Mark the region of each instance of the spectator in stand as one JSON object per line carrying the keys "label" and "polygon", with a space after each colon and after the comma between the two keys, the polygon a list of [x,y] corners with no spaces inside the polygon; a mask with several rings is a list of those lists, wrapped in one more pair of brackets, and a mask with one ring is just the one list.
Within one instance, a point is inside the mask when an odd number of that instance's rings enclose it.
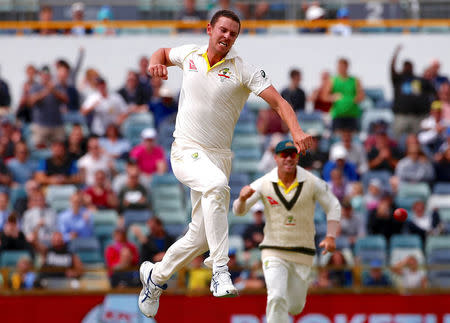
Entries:
{"label": "spectator in stand", "polygon": [[15,273],[14,271],[10,277],[10,287],[14,290],[29,290],[35,288],[36,274],[33,270],[33,266],[32,259],[28,256],[23,256],[17,261]]}
{"label": "spectator in stand", "polygon": [[270,9],[270,2],[261,0],[252,4],[247,1],[241,1],[243,0],[239,1],[236,1],[236,6],[242,13],[244,17],[244,19],[250,19],[255,20],[264,19],[264,18],[269,11]]}
{"label": "spectator in stand", "polygon": [[302,79],[302,75],[300,70],[296,69],[292,69],[289,74],[290,76],[290,83],[288,87],[282,90],[281,94],[284,99],[291,104],[295,112],[302,111],[305,109],[306,97],[304,90],[300,88],[300,84]]}
{"label": "spectator in stand", "polygon": [[120,136],[120,130],[118,126],[114,124],[109,124],[106,129],[106,136],[99,139],[99,143],[103,151],[112,159],[127,158],[128,154],[131,149],[130,143],[125,139]]}
{"label": "spectator in stand", "polygon": [[155,122],[155,127],[158,128],[161,123],[167,118],[172,115],[176,114],[178,110],[178,106],[174,99],[174,95],[169,88],[164,86],[159,89],[159,98],[151,101],[150,105],[150,109],[153,114]]}
{"label": "spectator in stand", "polygon": [[[321,7],[319,2],[317,1],[312,1],[314,2],[307,3],[303,3],[303,9],[305,12],[305,17],[307,21],[319,21],[323,19],[325,19],[326,11]],[[315,27],[313,28],[302,28],[301,27],[300,32],[305,33],[326,33],[327,29],[322,27]]]}
{"label": "spectator in stand", "polygon": [[7,192],[1,192],[0,190],[0,230],[2,230],[4,225],[7,221],[11,213],[10,209],[9,208],[9,196]]}
{"label": "spectator in stand", "polygon": [[13,185],[23,185],[29,180],[33,178],[34,174],[37,169],[36,164],[32,162],[29,158],[29,154],[27,146],[25,142],[20,141],[16,144],[15,149],[15,153],[14,158],[7,161],[7,166],[12,176]]}
{"label": "spectator in stand", "polygon": [[318,270],[317,277],[316,275],[315,279],[312,284],[312,287],[321,288],[319,289],[333,287],[333,281],[331,281],[328,269],[323,267],[319,267]]}
{"label": "spectator in stand", "polygon": [[360,176],[368,170],[368,164],[366,152],[363,146],[360,142],[355,142],[353,139],[353,129],[343,129],[340,133],[340,142],[336,142],[330,147],[330,151],[332,151],[338,147],[343,147],[347,152],[347,160],[351,162],[357,166],[357,171]]}
{"label": "spectator in stand", "polygon": [[72,21],[72,22],[77,23],[71,28],[70,32],[72,35],[81,36],[88,35],[92,34],[92,29],[88,27],[89,28],[87,28],[83,26],[84,14],[85,6],[83,2],[76,2],[71,5]]}
{"label": "spectator in stand", "polygon": [[328,160],[328,154],[320,150],[319,146],[321,139],[321,135],[318,131],[307,131],[312,137],[313,141],[311,147],[307,151],[305,155],[302,155],[299,159],[298,165],[310,171],[315,172],[319,177],[322,172],[323,167]]}
{"label": "spectator in stand", "polygon": [[130,158],[134,159],[137,163],[141,172],[145,175],[150,176],[154,174],[162,174],[167,172],[167,163],[164,150],[161,146],[156,145],[156,130],[153,128],[145,128],[141,134],[142,142],[139,146],[134,147],[130,153]]}
{"label": "spectator in stand", "polygon": [[[281,141],[285,140],[285,135],[279,133],[275,133],[271,135],[269,143],[267,146],[266,150],[265,150],[261,159],[258,165],[258,171],[264,173],[266,173],[270,171],[277,166],[274,158],[275,154],[275,148],[277,144]],[[311,151],[311,147],[308,151],[309,152]]]}
{"label": "spectator in stand", "polygon": [[51,154],[50,158],[40,161],[37,171],[35,175],[35,180],[42,185],[48,185],[77,184],[79,180],[78,170],[75,162],[67,155],[64,143],[57,141],[52,144],[51,149]]}
{"label": "spectator in stand", "polygon": [[268,109],[260,110],[258,114],[257,125],[258,132],[263,135],[271,135],[277,133],[288,134],[288,128],[286,124],[282,120],[278,114],[272,108],[268,107]]}
{"label": "spectator in stand", "polygon": [[217,11],[222,10],[230,10],[234,12],[239,18],[241,21],[244,18],[242,12],[234,5],[232,0],[217,0],[216,4],[213,8],[209,10],[207,16],[207,20],[210,21],[213,16]]}
{"label": "spectator in stand", "polygon": [[22,250],[29,251],[32,256],[33,252],[31,245],[27,241],[24,234],[19,227],[17,216],[15,213],[11,213],[8,218],[6,222],[4,223],[2,231],[0,233],[0,252],[7,250]]}
{"label": "spectator in stand", "polygon": [[[386,134],[387,136],[388,132],[389,125],[384,119],[380,119],[373,122],[369,125],[369,133],[367,138],[364,143],[364,148],[365,146],[366,151],[370,152],[372,148],[376,146],[376,142],[377,134]],[[389,146],[393,148],[397,146],[397,142],[393,139],[388,136],[387,138]]]}
{"label": "spectator in stand", "polygon": [[126,82],[124,86],[120,89],[119,89],[118,93],[128,105],[128,110],[135,111],[148,111],[148,103],[150,99],[148,95],[148,91],[139,83],[139,77],[137,73],[133,71],[128,71]]}
{"label": "spectator in stand", "polygon": [[329,278],[331,281],[333,287],[351,287],[353,278],[352,275],[352,271],[347,268],[343,268],[349,265],[342,252],[338,250],[332,253],[328,262],[326,266],[330,267],[329,272]]}
{"label": "spectator in stand", "polygon": [[244,246],[245,250],[249,250],[254,248],[258,248],[259,245],[262,241],[264,236],[264,232],[263,230],[265,225],[264,218],[264,206],[261,202],[257,202],[250,210],[253,215],[253,223],[248,224],[244,232],[243,236],[244,242]]}
{"label": "spectator in stand", "polygon": [[4,80],[0,78],[0,115],[4,115],[8,113],[11,103],[11,97],[8,85],[5,80]]}
{"label": "spectator in stand", "polygon": [[95,174],[97,170],[102,170],[110,177],[115,174],[114,161],[106,154],[101,150],[98,137],[92,137],[88,138],[88,152],[82,157],[78,160],[77,165],[78,169],[80,170],[81,176],[84,180],[84,184],[88,186],[94,185],[95,181]]}
{"label": "spectator in stand", "polygon": [[332,104],[332,102],[328,100],[328,96],[326,92],[327,88],[327,84],[331,83],[330,74],[328,71],[324,71],[321,75],[321,83],[318,88],[314,90],[308,100],[312,102],[314,107],[315,112],[316,111],[321,111],[328,114],[331,108]]}
{"label": "spectator in stand", "polygon": [[419,268],[419,264],[417,258],[413,255],[411,255],[398,262],[392,267],[392,271],[396,274],[400,276],[400,288],[427,288],[427,276],[425,270]]}
{"label": "spectator in stand", "polygon": [[91,210],[104,209],[116,209],[119,205],[119,201],[117,196],[110,187],[110,184],[107,178],[105,170],[99,169],[95,173],[95,177],[94,184],[88,187],[84,192],[84,198],[86,206]]}
{"label": "spectator in stand", "polygon": [[116,30],[114,28],[110,27],[105,23],[107,23],[113,20],[113,15],[112,8],[108,5],[103,5],[100,9],[97,14],[97,19],[99,22],[94,28],[94,32],[95,34],[104,35],[114,35],[116,34]]}
{"label": "spectator in stand", "polygon": [[[47,23],[51,23],[53,19],[53,10],[51,6],[47,5],[43,5],[40,9],[39,14],[39,21],[45,25]],[[58,30],[53,28],[41,27],[41,28],[33,30],[33,33],[36,33],[42,35],[53,35],[58,33]]]}
{"label": "spectator in stand", "polygon": [[69,135],[65,143],[66,148],[70,159],[75,160],[79,159],[86,154],[87,150],[87,140],[84,136],[83,132],[83,128],[80,123],[73,124]]}
{"label": "spectator in stand", "polygon": [[344,7],[340,7],[342,8],[339,8],[336,14],[336,18],[339,22],[338,23],[331,26],[330,27],[330,33],[334,35],[346,36],[350,36],[352,33],[352,29],[349,23],[349,12],[348,8]]}
{"label": "spectator in stand", "polygon": [[[196,9],[196,0],[184,0],[183,3],[183,8],[176,14],[175,19],[178,20],[182,21],[186,23],[192,23],[197,22],[201,20],[204,20],[204,16],[201,12]],[[177,31],[182,33],[184,32],[188,32],[193,33],[191,32],[199,33],[203,30],[199,28],[197,29],[188,29],[182,28],[184,29],[178,29]]]}
{"label": "spectator in stand", "polygon": [[18,107],[16,111],[16,118],[22,122],[23,124],[27,124],[31,123],[32,119],[32,114],[31,107],[28,103],[28,99],[30,94],[30,91],[33,86],[37,85],[36,79],[37,69],[32,64],[28,64],[26,68],[26,80],[23,85],[21,97],[19,101]]}
{"label": "spectator in stand", "polygon": [[442,154],[438,154],[435,163],[434,162],[435,178],[440,182],[445,182],[449,183],[450,181],[450,148],[448,145],[446,149]]}
{"label": "spectator in stand", "polygon": [[161,260],[167,250],[176,240],[168,234],[165,230],[161,219],[157,217],[151,217],[147,222],[147,226],[149,230],[150,234],[147,236],[145,236],[139,226],[135,225],[131,225],[131,230],[137,238],[141,245],[141,257],[140,262],[145,261],[157,262]]}
{"label": "spectator in stand", "polygon": [[10,186],[12,182],[12,177],[7,167],[4,163],[2,159],[0,157],[0,191],[8,191]]}
{"label": "spectator in stand", "polygon": [[347,160],[347,156],[348,154],[346,149],[338,146],[334,150],[330,152],[330,160],[324,165],[323,170],[323,179],[328,182],[331,180],[331,172],[333,169],[337,169],[341,170],[342,174],[343,174],[346,181],[350,182],[357,181],[358,177],[356,166],[352,163]]}
{"label": "spectator in stand", "polygon": [[83,197],[82,192],[78,191],[73,194],[70,199],[71,207],[66,210],[62,212],[58,215],[58,222],[60,230],[63,235],[64,241],[68,242],[75,238],[88,238],[94,236],[94,231],[93,218],[92,214],[88,209],[84,207],[83,202]]}
{"label": "spectator in stand", "polygon": [[364,197],[364,203],[367,210],[368,211],[372,211],[376,209],[380,201],[383,194],[386,190],[382,186],[383,184],[380,179],[376,178],[374,178],[370,180],[368,187],[368,191],[366,195]]}
{"label": "spectator in stand", "polygon": [[125,168],[125,172],[120,173],[115,176],[112,182],[112,188],[114,192],[118,195],[120,192],[126,185],[128,178],[128,174],[137,172],[139,175],[139,179],[138,179],[140,184],[145,187],[149,184],[149,180],[144,176],[142,175],[136,162],[136,161],[131,158],[127,160]]}
{"label": "spectator in stand", "polygon": [[40,72],[41,83],[34,86],[30,89],[30,93],[27,104],[32,107],[32,121],[33,141],[36,147],[41,148],[55,141],[63,141],[65,137],[65,133],[61,109],[62,104],[66,104],[70,101],[64,88],[60,85],[55,85],[52,80],[52,76],[48,66],[44,66]]}
{"label": "spectator in stand", "polygon": [[350,189],[351,187],[346,179],[344,178],[342,170],[338,168],[336,168],[331,171],[330,176],[330,180],[328,183],[330,189],[339,201],[340,202],[342,202],[345,196],[346,196],[350,193]]}
{"label": "spectator in stand", "polygon": [[201,292],[207,291],[210,285],[211,280],[212,276],[211,270],[208,269],[204,264],[205,257],[202,254],[193,259],[190,265],[187,273],[188,277],[188,281],[187,286],[188,291],[193,292],[197,291]]}
{"label": "spectator in stand", "polygon": [[385,129],[380,128],[376,132],[374,138],[374,144],[370,150],[368,150],[368,164],[370,170],[386,170],[391,172],[395,172],[394,171],[400,158],[401,153],[398,149],[390,144],[390,140]]}
{"label": "spectator in stand", "polygon": [[149,208],[148,193],[145,187],[139,183],[139,179],[140,173],[139,169],[133,167],[127,168],[127,179],[126,183],[119,193],[119,197],[120,209],[122,212],[129,209],[134,210],[143,210]]}
{"label": "spectator in stand", "polygon": [[32,194],[29,203],[29,209],[23,214],[22,228],[28,242],[33,245],[37,250],[42,244],[46,247],[50,246],[51,237],[54,232],[58,231],[57,220],[57,216],[54,210],[47,206],[44,194],[42,191],[37,191]]}
{"label": "spectator in stand", "polygon": [[340,232],[339,236],[347,238],[352,246],[356,243],[356,241],[366,235],[366,230],[364,222],[361,214],[355,214],[351,203],[349,199],[344,199],[341,204],[342,208],[342,215],[340,223]]}
{"label": "spectator in stand", "polygon": [[395,172],[395,174],[398,178],[400,182],[413,182],[417,183],[422,182],[431,182],[435,177],[433,165],[431,163],[423,153],[419,145],[417,144],[412,144],[407,146],[407,155],[398,162]]}
{"label": "spectator in stand", "polygon": [[148,98],[152,98],[153,94],[150,76],[149,76],[147,72],[148,66],[149,64],[148,59],[146,56],[142,56],[139,60],[139,70],[138,74],[139,82],[140,86],[145,90],[146,95]]}
{"label": "spectator in stand", "polygon": [[450,123],[450,83],[443,83],[439,89],[438,94],[438,98],[441,103],[442,111],[442,118],[446,121],[444,122]]}
{"label": "spectator in stand", "polygon": [[366,208],[364,202],[364,188],[362,183],[360,182],[352,182],[351,185],[350,193],[348,197],[351,201],[352,206],[355,212],[359,214],[365,214],[366,210]]}
{"label": "spectator in stand", "polygon": [[393,84],[394,92],[393,112],[395,116],[394,123],[394,134],[398,137],[406,133],[418,133],[420,130],[420,121],[425,118],[428,113],[430,104],[430,97],[434,92],[434,88],[430,82],[414,75],[413,66],[412,61],[404,61],[402,72],[398,73],[395,68],[398,55],[403,46],[397,46],[394,53],[391,64],[391,79]]}
{"label": "spectator in stand", "polygon": [[344,129],[356,130],[360,128],[359,122],[361,114],[361,110],[358,104],[364,99],[365,95],[360,80],[354,76],[350,76],[348,72],[349,62],[346,58],[339,58],[337,66],[337,75],[331,78],[332,79],[328,82],[324,91],[326,96],[323,100],[333,102],[330,112],[332,120],[332,127],[334,131],[338,131]]}
{"label": "spectator in stand", "polygon": [[84,79],[83,80],[79,88],[80,92],[80,93],[85,100],[88,97],[92,94],[97,92],[97,86],[98,82],[97,81],[100,77],[99,73],[94,69],[92,68],[88,68],[85,73]]}
{"label": "spectator in stand", "polygon": [[32,197],[35,192],[40,190],[40,186],[37,181],[33,180],[29,180],[25,185],[25,195],[16,199],[13,205],[13,209],[17,214],[20,219],[22,219],[25,212],[29,207],[29,203],[31,202]]}
{"label": "spectator in stand", "polygon": [[394,211],[395,207],[392,200],[392,196],[388,193],[384,193],[376,209],[369,212],[367,229],[369,234],[379,234],[383,235],[388,241],[393,234],[397,234],[402,233],[403,223],[398,221],[394,219],[392,215]]}
{"label": "spectator in stand", "polygon": [[391,287],[391,282],[388,276],[383,270],[381,261],[378,259],[374,259],[370,264],[370,270],[367,276],[363,276],[363,280],[362,282],[363,286],[368,287]]}
{"label": "spectator in stand", "polygon": [[57,85],[61,87],[65,92],[67,96],[68,100],[66,103],[66,107],[68,111],[72,111],[75,112],[79,111],[80,105],[80,99],[78,91],[71,81],[70,78],[71,74],[71,70],[70,66],[66,60],[60,59],[56,61],[56,67]]}
{"label": "spectator in stand", "polygon": [[118,93],[108,91],[106,81],[101,78],[97,78],[97,89],[98,91],[88,96],[82,106],[81,111],[82,115],[88,115],[93,112],[93,118],[91,127],[92,133],[98,136],[102,136],[105,134],[106,128],[109,124],[114,123],[120,125],[127,117],[129,112],[126,103]]}
{"label": "spectator in stand", "polygon": [[113,238],[114,242],[105,249],[105,260],[107,269],[110,276],[111,287],[136,287],[140,285],[139,274],[135,271],[133,271],[138,264],[139,258],[139,254],[136,246],[128,241],[125,229],[121,228],[116,228],[113,234]]}
{"label": "spectator in stand", "polygon": [[415,201],[412,207],[412,213],[409,218],[407,222],[407,230],[412,234],[416,234],[420,236],[423,241],[429,236],[434,235],[439,235],[443,230],[443,226],[441,222],[439,214],[436,210],[428,211],[425,210],[425,201],[420,199]]}
{"label": "spectator in stand", "polygon": [[6,116],[0,120],[0,144],[2,147],[2,151],[0,155],[4,160],[6,160],[14,156],[15,149],[15,145],[21,138],[21,133],[19,128],[18,130]]}
{"label": "spectator in stand", "polygon": [[446,139],[446,134],[447,126],[450,126],[450,121],[444,120],[442,117],[442,105],[441,101],[434,101],[431,105],[430,115],[421,122],[421,131],[418,135],[418,139],[421,145],[425,149],[430,152],[430,155],[436,153],[439,148]]}
{"label": "spectator in stand", "polygon": [[446,76],[439,74],[440,67],[441,67],[440,61],[437,59],[433,59],[430,64],[431,65],[427,68],[430,74],[431,81],[433,85],[436,92],[439,91],[440,87],[444,84],[449,83],[449,79]]}
{"label": "spectator in stand", "polygon": [[39,277],[40,285],[45,288],[47,278],[68,278],[77,279],[81,277],[83,273],[83,265],[81,260],[78,255],[70,251],[67,242],[64,241],[62,232],[53,232],[51,239],[51,246],[46,251],[45,249],[42,255],[43,261]]}
{"label": "spectator in stand", "polygon": [[160,98],[159,91],[160,89],[163,85],[163,80],[160,78],[151,78],[150,81],[152,91],[151,102],[152,102],[157,99]]}

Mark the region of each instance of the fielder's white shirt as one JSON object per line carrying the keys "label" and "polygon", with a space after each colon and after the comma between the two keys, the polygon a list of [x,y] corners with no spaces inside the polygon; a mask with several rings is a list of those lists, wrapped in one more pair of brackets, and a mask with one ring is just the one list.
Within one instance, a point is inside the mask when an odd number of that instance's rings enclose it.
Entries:
{"label": "fielder's white shirt", "polygon": [[253,67],[242,60],[232,48],[223,60],[211,67],[206,54],[207,46],[199,46],[190,44],[170,49],[169,60],[183,70],[183,81],[180,96],[174,138],[194,143],[206,148],[230,150],[233,132],[241,111],[251,92],[258,95],[272,84],[263,70]]}

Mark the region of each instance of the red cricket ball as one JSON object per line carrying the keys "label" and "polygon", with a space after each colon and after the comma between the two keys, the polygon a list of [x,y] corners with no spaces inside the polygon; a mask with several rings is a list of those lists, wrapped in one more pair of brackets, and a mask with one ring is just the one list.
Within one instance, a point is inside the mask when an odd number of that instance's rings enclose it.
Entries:
{"label": "red cricket ball", "polygon": [[404,222],[407,218],[408,217],[408,213],[405,209],[401,208],[397,208],[394,212],[393,214],[395,219],[400,222]]}

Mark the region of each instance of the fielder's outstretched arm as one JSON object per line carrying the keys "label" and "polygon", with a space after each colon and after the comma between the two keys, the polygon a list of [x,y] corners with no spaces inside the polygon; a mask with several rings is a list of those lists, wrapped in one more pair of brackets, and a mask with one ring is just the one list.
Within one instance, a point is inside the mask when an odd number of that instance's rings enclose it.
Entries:
{"label": "fielder's outstretched arm", "polygon": [[291,106],[278,92],[273,86],[269,86],[258,95],[262,98],[278,113],[281,118],[287,125],[291,133],[293,140],[298,152],[303,154],[308,149],[312,146],[312,137],[304,132],[301,128],[297,120],[297,116]]}

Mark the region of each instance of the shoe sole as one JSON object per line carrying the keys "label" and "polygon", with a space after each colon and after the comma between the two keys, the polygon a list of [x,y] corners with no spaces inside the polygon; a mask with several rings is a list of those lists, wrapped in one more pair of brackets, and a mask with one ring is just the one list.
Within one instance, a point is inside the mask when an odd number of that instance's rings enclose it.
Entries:
{"label": "shoe sole", "polygon": [[[143,286],[139,295],[141,296],[142,293],[145,293],[146,288],[147,290],[147,285],[144,279],[143,278],[143,271],[141,270],[142,264],[139,270],[140,276],[140,280]],[[139,308],[141,313],[148,318],[154,318],[154,316],[150,316],[144,313],[140,308],[140,297],[138,298],[138,302]]]}

